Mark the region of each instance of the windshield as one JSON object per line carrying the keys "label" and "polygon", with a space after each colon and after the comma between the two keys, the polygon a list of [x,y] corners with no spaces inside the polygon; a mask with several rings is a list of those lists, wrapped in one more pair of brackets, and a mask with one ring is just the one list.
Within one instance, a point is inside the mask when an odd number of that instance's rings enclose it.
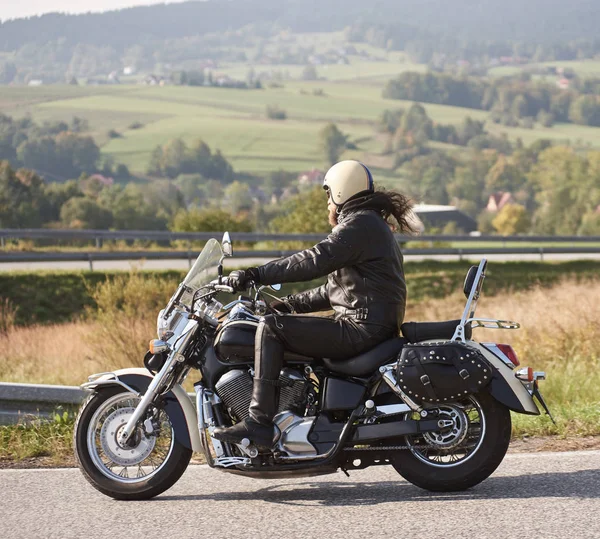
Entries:
{"label": "windshield", "polygon": [[215,239],[210,239],[206,244],[196,260],[194,264],[184,279],[183,283],[188,289],[183,295],[180,302],[189,307],[191,306],[192,297],[195,291],[209,283],[217,277],[219,263],[223,255],[223,252],[220,243]]}

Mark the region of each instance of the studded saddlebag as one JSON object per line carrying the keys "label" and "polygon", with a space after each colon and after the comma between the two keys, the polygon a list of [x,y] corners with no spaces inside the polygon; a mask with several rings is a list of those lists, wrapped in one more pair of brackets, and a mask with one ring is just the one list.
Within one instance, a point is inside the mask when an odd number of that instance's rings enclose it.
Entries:
{"label": "studded saddlebag", "polygon": [[418,404],[443,402],[465,397],[479,391],[491,381],[493,371],[488,362],[478,349],[456,342],[441,342],[430,344],[409,344],[404,346],[398,358],[397,373],[398,384],[402,390],[406,394]]}

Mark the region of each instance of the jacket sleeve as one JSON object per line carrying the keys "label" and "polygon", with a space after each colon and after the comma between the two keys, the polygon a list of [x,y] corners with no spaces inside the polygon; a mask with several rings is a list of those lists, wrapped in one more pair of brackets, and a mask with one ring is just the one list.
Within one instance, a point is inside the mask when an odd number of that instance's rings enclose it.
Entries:
{"label": "jacket sleeve", "polygon": [[329,299],[327,291],[326,284],[322,285],[322,286],[295,294],[288,297],[288,299],[294,308],[298,313],[305,313],[321,311],[331,309],[331,305]]}
{"label": "jacket sleeve", "polygon": [[325,276],[332,272],[344,267],[354,264],[360,260],[364,249],[363,241],[364,233],[360,226],[361,219],[354,218],[336,226],[326,238],[313,247],[283,258],[275,260],[257,268],[261,284],[270,285],[268,284],[306,281]]}

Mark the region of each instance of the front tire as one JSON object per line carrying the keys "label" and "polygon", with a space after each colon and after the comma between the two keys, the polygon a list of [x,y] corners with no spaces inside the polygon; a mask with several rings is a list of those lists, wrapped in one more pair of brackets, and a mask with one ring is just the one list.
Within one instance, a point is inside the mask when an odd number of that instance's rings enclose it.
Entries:
{"label": "front tire", "polygon": [[[440,410],[446,410],[447,417],[454,417],[455,427],[446,434],[428,434],[406,437],[408,449],[399,452],[392,460],[392,465],[400,475],[413,484],[426,490],[444,492],[465,490],[478,484],[491,475],[503,460],[509,445],[511,433],[511,419],[509,410],[494,399],[486,391],[471,396],[458,403],[441,406]],[[457,415],[452,415],[452,408]]]}
{"label": "front tire", "polygon": [[186,469],[192,456],[192,450],[185,447],[176,440],[174,431],[168,416],[164,410],[157,410],[153,422],[157,428],[152,434],[140,427],[133,437],[131,446],[123,447],[117,443],[118,430],[123,427],[139,400],[135,395],[118,387],[104,387],[96,390],[81,407],[75,424],[74,435],[74,445],[75,455],[83,475],[97,490],[110,497],[121,500],[142,500],[151,498],[167,490],[179,479]]}

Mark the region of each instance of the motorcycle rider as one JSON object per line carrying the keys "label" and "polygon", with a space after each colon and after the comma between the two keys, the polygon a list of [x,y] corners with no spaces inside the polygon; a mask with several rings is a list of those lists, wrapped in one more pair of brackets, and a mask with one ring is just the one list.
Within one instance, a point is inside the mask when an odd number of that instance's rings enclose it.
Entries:
{"label": "motorcycle rider", "polygon": [[270,303],[280,311],[306,313],[334,309],[334,318],[301,316],[294,314],[268,315],[260,320],[255,339],[255,370],[253,392],[248,418],[228,428],[215,428],[214,437],[225,442],[240,443],[245,437],[262,449],[271,448],[279,434],[272,421],[277,411],[279,398],[279,374],[283,364],[284,350],[310,357],[325,357],[335,360],[343,360],[357,355],[396,335],[403,320],[406,301],[406,288],[403,269],[403,257],[393,234],[390,218],[395,218],[402,233],[414,232],[410,222],[411,202],[406,196],[393,191],[375,191],[372,175],[368,168],[358,161],[346,160],[333,165],[325,175],[323,187],[328,193],[329,221],[333,228],[328,237],[313,247],[260,266],[232,272],[227,279],[230,286],[239,291],[246,290],[252,282],[264,285],[311,280],[328,275],[327,283],[317,288],[289,296],[284,301]]}

